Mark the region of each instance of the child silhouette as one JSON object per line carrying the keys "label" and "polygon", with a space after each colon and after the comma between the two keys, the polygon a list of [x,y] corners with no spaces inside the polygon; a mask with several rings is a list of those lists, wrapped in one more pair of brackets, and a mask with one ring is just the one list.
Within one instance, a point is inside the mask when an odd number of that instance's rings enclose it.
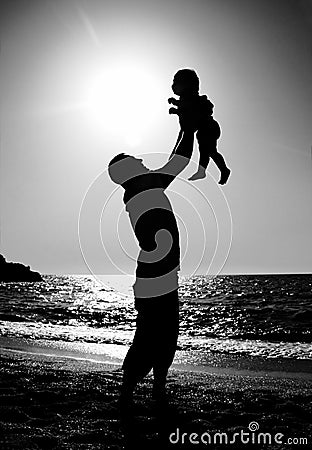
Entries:
{"label": "child silhouette", "polygon": [[[227,166],[223,157],[217,150],[217,141],[222,133],[219,124],[212,116],[214,106],[206,95],[199,95],[199,79],[195,71],[191,69],[180,69],[174,76],[172,87],[173,92],[179,99],[172,97],[168,99],[168,103],[175,106],[169,109],[170,114],[191,118],[195,125],[197,131],[196,136],[200,153],[199,166],[197,172],[188,179],[192,181],[205,178],[207,168],[210,158],[214,161],[221,173],[219,184],[225,184],[230,176],[230,170]],[[173,155],[182,136],[182,132],[180,131],[177,142],[172,153]]]}

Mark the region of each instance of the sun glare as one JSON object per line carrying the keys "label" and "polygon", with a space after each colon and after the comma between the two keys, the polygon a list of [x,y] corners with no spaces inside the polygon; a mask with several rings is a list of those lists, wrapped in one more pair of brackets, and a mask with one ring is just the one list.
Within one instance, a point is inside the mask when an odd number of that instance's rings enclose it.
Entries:
{"label": "sun glare", "polygon": [[146,70],[131,66],[121,66],[104,70],[94,81],[90,90],[88,103],[92,121],[106,133],[114,134],[122,137],[125,143],[132,147],[139,145],[144,134],[155,120],[159,112],[161,103],[160,89],[157,83],[157,78],[148,73]]}

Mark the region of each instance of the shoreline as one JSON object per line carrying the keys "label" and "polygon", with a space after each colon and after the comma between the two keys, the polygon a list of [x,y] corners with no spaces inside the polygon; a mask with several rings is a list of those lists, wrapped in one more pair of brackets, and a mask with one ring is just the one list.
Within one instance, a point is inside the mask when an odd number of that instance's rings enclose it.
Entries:
{"label": "shoreline", "polygon": [[[185,351],[177,350],[172,368],[179,371],[248,376],[256,376],[280,378],[300,378],[312,381],[312,360],[299,360],[287,358],[282,359],[278,358],[272,358],[268,359],[261,357],[254,357],[238,355],[222,354],[211,353],[207,355],[205,364],[201,363],[197,363],[196,352],[192,351],[192,356],[195,362],[190,362],[189,352]],[[41,357],[64,358],[80,361],[85,361],[104,366],[121,367],[124,358],[129,347],[125,345],[109,344],[90,344],[78,342],[54,341],[38,340],[34,341],[29,339],[0,337],[0,355],[4,352],[13,352],[29,355],[36,355]]]}

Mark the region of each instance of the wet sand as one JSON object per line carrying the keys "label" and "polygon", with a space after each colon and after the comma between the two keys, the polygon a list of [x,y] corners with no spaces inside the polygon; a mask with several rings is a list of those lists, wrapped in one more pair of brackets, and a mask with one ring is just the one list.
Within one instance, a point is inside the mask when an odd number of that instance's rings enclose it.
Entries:
{"label": "wet sand", "polygon": [[[206,372],[191,370],[171,370],[167,385],[170,401],[169,408],[159,410],[151,399],[151,376],[147,378],[136,390],[134,411],[127,417],[121,418],[118,406],[118,398],[122,373],[118,364],[110,364],[81,359],[73,359],[63,355],[54,356],[1,348],[0,353],[1,372],[0,385],[0,449],[16,449],[154,449],[243,448],[269,449],[312,448],[312,380],[309,374],[298,376],[281,372],[274,376],[274,372],[240,371],[220,368]],[[207,433],[215,440],[215,432],[226,433],[228,441],[233,439],[233,433],[248,432],[251,440],[252,434],[248,427],[251,422],[257,422],[259,430],[254,432],[254,439],[258,439],[258,433],[271,433],[272,444],[242,444],[236,437],[236,444],[207,444]],[[307,438],[308,445],[290,445],[285,442],[290,438]],[[276,433],[282,433],[283,444],[273,442]],[[190,433],[197,433],[197,438],[193,434],[193,441],[199,440],[200,444],[191,444]],[[205,443],[200,442],[203,435]]]}

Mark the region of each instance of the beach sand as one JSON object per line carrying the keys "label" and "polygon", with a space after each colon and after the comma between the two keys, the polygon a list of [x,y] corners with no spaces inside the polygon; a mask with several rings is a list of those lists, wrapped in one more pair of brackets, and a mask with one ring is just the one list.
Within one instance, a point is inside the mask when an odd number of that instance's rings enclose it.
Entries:
{"label": "beach sand", "polygon": [[[0,408],[0,449],[141,449],[191,449],[206,448],[271,449],[312,448],[312,379],[308,374],[278,374],[253,371],[241,372],[220,369],[207,372],[171,369],[168,379],[168,389],[170,404],[168,409],[158,410],[151,398],[151,375],[136,390],[133,416],[121,419],[118,407],[118,398],[122,374],[120,365],[95,362],[84,359],[75,359],[62,355],[45,355],[5,348],[0,348],[1,371],[0,388],[1,399]],[[193,445],[189,439],[190,433],[197,433],[198,437],[193,434],[193,440],[200,440],[205,432],[204,443],[208,440],[207,433],[219,442],[214,433],[227,433],[227,440],[233,439],[233,433],[248,432],[252,440],[252,432],[247,428],[251,422],[257,422],[260,430],[253,432],[255,440],[260,432],[271,433],[271,444],[242,444],[237,435],[235,444],[222,445],[201,443]],[[290,438],[307,438],[308,445],[291,445],[284,443]],[[276,433],[282,433],[283,444],[273,442]]]}

